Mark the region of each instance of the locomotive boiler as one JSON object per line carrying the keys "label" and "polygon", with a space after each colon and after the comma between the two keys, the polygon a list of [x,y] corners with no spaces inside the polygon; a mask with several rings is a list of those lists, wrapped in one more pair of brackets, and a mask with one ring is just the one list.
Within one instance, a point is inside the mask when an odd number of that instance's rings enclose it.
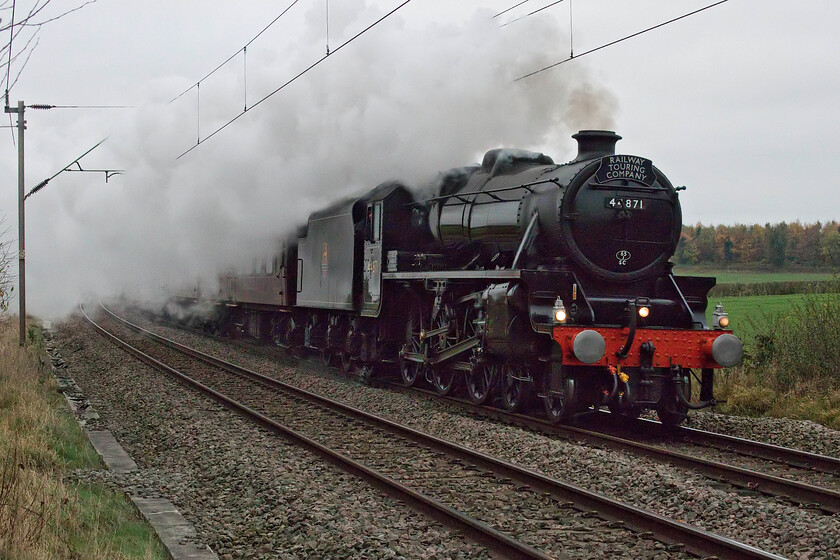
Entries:
{"label": "locomotive boiler", "polygon": [[[573,136],[579,144],[576,158],[560,165],[544,154],[502,148],[488,152],[480,165],[444,171],[427,189],[415,190],[393,181],[312,214],[300,235],[284,242],[272,264],[256,274],[227,276],[211,299],[224,311],[215,317],[216,326],[293,348],[317,350],[325,360],[369,378],[393,370],[406,386],[429,383],[440,395],[462,390],[474,403],[496,402],[510,410],[538,408],[552,422],[566,421],[575,414],[607,405],[616,414],[633,416],[652,408],[666,425],[681,424],[689,409],[713,405],[714,369],[736,365],[742,357],[742,343],[728,330],[726,314],[719,310],[711,328],[706,323],[707,296],[714,278],[674,276],[670,261],[680,237],[681,215],[678,190],[649,158],[614,153],[619,136],[609,131],[582,131]],[[692,383],[699,384],[698,398],[692,401]]]}

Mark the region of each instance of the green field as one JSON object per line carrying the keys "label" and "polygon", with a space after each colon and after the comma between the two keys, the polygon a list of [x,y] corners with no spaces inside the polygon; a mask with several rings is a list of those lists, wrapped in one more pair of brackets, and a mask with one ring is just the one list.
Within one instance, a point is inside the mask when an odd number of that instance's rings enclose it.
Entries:
{"label": "green field", "polygon": [[[711,325],[711,319],[716,303],[721,302],[730,318],[731,324],[730,328],[739,336],[746,340],[753,336],[755,329],[755,325],[765,322],[768,317],[784,314],[792,307],[803,301],[806,295],[802,294],[792,295],[756,296],[728,297],[709,300],[709,305],[707,309],[707,321]],[[826,297],[821,294],[815,297]]]}
{"label": "green field", "polygon": [[[766,323],[768,318],[782,314],[803,301],[806,295],[802,293],[786,295],[770,295],[730,296],[720,297],[710,296],[707,311],[707,320],[711,325],[711,319],[716,303],[721,302],[730,317],[732,330],[747,341],[754,333],[756,325]],[[705,267],[675,266],[674,271],[676,275],[716,277],[718,285],[731,284],[762,284],[788,282],[823,282],[831,280],[836,274],[829,272],[747,271],[716,270]]]}
{"label": "green field", "polygon": [[744,283],[742,284],[781,282],[804,282],[825,281],[832,277],[832,272],[794,272],[786,271],[782,272],[713,270],[699,267],[675,266],[674,274],[689,276],[706,276],[717,277],[717,284],[725,284]]}
{"label": "green field", "polygon": [[[709,323],[716,303],[721,302],[731,321],[730,328],[743,340],[747,358],[742,365],[719,372],[716,378],[716,397],[727,402],[719,407],[719,411],[728,414],[787,417],[814,421],[834,429],[840,429],[840,345],[840,331],[836,318],[840,313],[840,281],[837,274],[814,272],[747,272],[717,271],[695,267],[679,267],[676,274],[718,277],[718,284],[741,284],[723,293],[761,293],[766,286],[797,292],[789,295],[751,295],[710,297],[707,312]],[[820,281],[820,293],[807,293],[815,287],[808,283]]]}

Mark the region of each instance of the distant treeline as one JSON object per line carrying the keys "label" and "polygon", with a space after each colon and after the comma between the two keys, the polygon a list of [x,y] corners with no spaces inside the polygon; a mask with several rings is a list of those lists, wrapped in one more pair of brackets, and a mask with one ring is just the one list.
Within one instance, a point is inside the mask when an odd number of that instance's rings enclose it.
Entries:
{"label": "distant treeline", "polygon": [[750,267],[793,268],[835,268],[840,266],[840,225],[835,220],[827,223],[802,224],[798,222],[758,225],[729,225],[707,226],[701,224],[683,225],[680,241],[673,259],[677,264],[690,265],[734,265]]}

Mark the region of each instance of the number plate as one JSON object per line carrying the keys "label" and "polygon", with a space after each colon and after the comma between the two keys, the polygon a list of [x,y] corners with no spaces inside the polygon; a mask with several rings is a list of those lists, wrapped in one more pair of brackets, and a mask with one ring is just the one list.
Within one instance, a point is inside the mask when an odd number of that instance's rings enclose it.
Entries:
{"label": "number plate", "polygon": [[618,210],[647,210],[647,200],[640,198],[631,198],[614,196],[605,198],[605,207]]}

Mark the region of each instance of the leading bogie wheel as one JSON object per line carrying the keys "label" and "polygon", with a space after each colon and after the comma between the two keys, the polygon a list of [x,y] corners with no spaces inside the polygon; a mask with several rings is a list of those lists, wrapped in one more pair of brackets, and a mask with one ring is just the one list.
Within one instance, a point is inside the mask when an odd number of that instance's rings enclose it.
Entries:
{"label": "leading bogie wheel", "polygon": [[564,390],[558,394],[554,393],[543,397],[543,402],[545,415],[548,421],[553,424],[557,424],[567,421],[571,416],[571,410]]}
{"label": "leading bogie wheel", "polygon": [[449,395],[455,387],[456,383],[456,377],[455,370],[445,365],[438,365],[432,367],[432,376],[431,374],[433,388],[439,395],[444,396]]}
{"label": "leading bogie wheel", "polygon": [[524,408],[529,396],[532,383],[525,380],[525,372],[522,368],[506,365],[502,367],[502,374],[500,382],[500,395],[503,407],[510,412],[520,411]]}
{"label": "leading bogie wheel", "polygon": [[[549,422],[554,424],[566,422],[571,419],[579,406],[576,400],[576,379],[568,376],[564,367],[558,363],[553,363],[551,369],[545,373],[543,380],[543,395],[542,399],[545,417]],[[552,387],[552,373],[557,376]]]}
{"label": "leading bogie wheel", "polygon": [[465,382],[468,399],[474,404],[479,405],[483,405],[492,398],[499,378],[500,366],[497,364],[482,362],[475,362],[466,374]]}
{"label": "leading bogie wheel", "polygon": [[425,376],[425,364],[400,356],[399,361],[399,366],[400,378],[404,386],[409,387],[416,386]]}

